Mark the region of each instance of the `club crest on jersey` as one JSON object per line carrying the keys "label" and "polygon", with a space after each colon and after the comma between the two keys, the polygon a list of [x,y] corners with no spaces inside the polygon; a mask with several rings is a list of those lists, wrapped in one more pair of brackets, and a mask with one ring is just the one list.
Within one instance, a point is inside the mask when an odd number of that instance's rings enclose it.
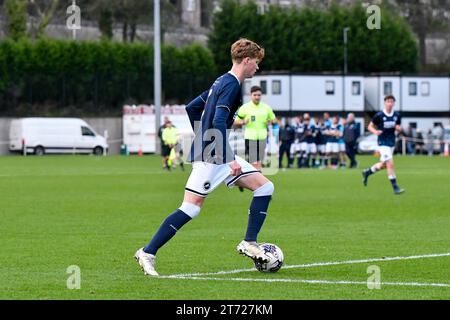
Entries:
{"label": "club crest on jersey", "polygon": [[211,186],[210,182],[208,181],[204,183],[203,187],[205,190],[209,190]]}

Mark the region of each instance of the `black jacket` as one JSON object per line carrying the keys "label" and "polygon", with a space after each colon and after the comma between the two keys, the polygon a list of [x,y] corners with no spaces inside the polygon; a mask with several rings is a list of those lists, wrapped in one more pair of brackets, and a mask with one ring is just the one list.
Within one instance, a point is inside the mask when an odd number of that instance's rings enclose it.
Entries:
{"label": "black jacket", "polygon": [[360,135],[360,124],[354,121],[347,123],[344,128],[343,138],[345,143],[351,144],[355,144],[357,140]]}
{"label": "black jacket", "polygon": [[279,133],[279,138],[281,142],[290,143],[294,142],[295,138],[295,133],[296,133],[294,128],[288,124],[280,128]]}

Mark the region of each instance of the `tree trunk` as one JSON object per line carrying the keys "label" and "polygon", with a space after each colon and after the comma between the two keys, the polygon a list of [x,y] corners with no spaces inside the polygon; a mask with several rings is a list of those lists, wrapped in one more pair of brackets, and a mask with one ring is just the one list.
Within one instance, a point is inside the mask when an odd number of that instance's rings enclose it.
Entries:
{"label": "tree trunk", "polygon": [[426,41],[426,34],[422,32],[418,34],[419,40],[420,59],[420,63],[422,69],[423,68],[427,65],[427,60]]}
{"label": "tree trunk", "polygon": [[122,31],[123,42],[127,42],[128,38],[128,23],[125,21],[123,24],[123,33]]}
{"label": "tree trunk", "polygon": [[134,41],[136,34],[136,30],[137,26],[136,22],[132,22],[130,25],[130,42],[134,42]]}

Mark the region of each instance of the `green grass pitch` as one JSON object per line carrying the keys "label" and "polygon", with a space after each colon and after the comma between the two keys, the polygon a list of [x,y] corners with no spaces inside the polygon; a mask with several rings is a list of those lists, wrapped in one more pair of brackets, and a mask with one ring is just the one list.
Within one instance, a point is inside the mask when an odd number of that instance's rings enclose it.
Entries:
{"label": "green grass pitch", "polygon": [[[0,210],[0,299],[344,299],[450,299],[450,255],[390,260],[383,257],[406,257],[450,253],[450,159],[442,157],[395,157],[399,185],[407,190],[402,196],[394,196],[384,171],[370,178],[368,187],[362,187],[360,169],[377,161],[373,156],[359,157],[361,168],[356,170],[288,170],[269,177],[275,183],[275,192],[266,220],[258,240],[276,243],[283,249],[287,267],[274,274],[264,274],[253,271],[205,275],[209,273],[253,268],[251,261],[237,254],[235,248],[245,234],[248,207],[253,194],[220,186],[207,200],[199,217],[187,224],[158,254],[157,271],[164,275],[201,273],[200,278],[145,278],[133,257],[135,251],[148,242],[164,218],[180,205],[186,180],[190,171],[163,172],[157,156],[111,156],[105,157],[83,156],[65,156],[23,157],[0,157],[0,192],[2,200]],[[368,289],[368,266],[380,268],[381,289]],[[73,265],[80,267],[80,289],[68,289],[67,282],[71,275],[66,269]],[[304,266],[337,261],[351,261],[338,264]],[[351,260],[377,259],[374,261],[355,263]]]}

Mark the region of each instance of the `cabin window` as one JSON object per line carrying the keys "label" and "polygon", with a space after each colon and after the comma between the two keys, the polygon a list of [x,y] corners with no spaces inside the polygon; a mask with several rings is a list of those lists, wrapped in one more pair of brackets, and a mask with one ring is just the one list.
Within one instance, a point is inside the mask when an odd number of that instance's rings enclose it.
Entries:
{"label": "cabin window", "polygon": [[267,94],[267,82],[266,80],[262,80],[260,81],[261,93],[263,94]]}
{"label": "cabin window", "polygon": [[83,126],[81,127],[82,135],[83,136],[95,136],[95,134],[87,127]]}
{"label": "cabin window", "polygon": [[261,15],[262,15],[269,11],[269,5],[267,4],[259,4],[257,8],[257,13]]}
{"label": "cabin window", "polygon": [[417,82],[409,82],[409,95],[412,96],[416,96],[417,94]]}
{"label": "cabin window", "polygon": [[352,95],[360,95],[361,93],[361,82],[359,81],[352,81]]}
{"label": "cabin window", "polygon": [[426,81],[425,81],[421,83],[421,95],[424,96],[429,96],[430,94],[430,82]]}
{"label": "cabin window", "polygon": [[279,80],[273,80],[272,83],[272,94],[276,95],[280,95],[281,93],[281,81]]}
{"label": "cabin window", "polygon": [[384,90],[383,92],[385,96],[388,95],[392,95],[393,91],[392,88],[392,82],[390,81],[385,81],[384,84]]}
{"label": "cabin window", "polygon": [[326,95],[334,95],[335,91],[335,82],[333,81],[326,81],[325,83]]}
{"label": "cabin window", "polygon": [[251,81],[249,80],[245,80],[244,83],[244,95],[249,95],[251,94],[250,89],[251,91]]}

